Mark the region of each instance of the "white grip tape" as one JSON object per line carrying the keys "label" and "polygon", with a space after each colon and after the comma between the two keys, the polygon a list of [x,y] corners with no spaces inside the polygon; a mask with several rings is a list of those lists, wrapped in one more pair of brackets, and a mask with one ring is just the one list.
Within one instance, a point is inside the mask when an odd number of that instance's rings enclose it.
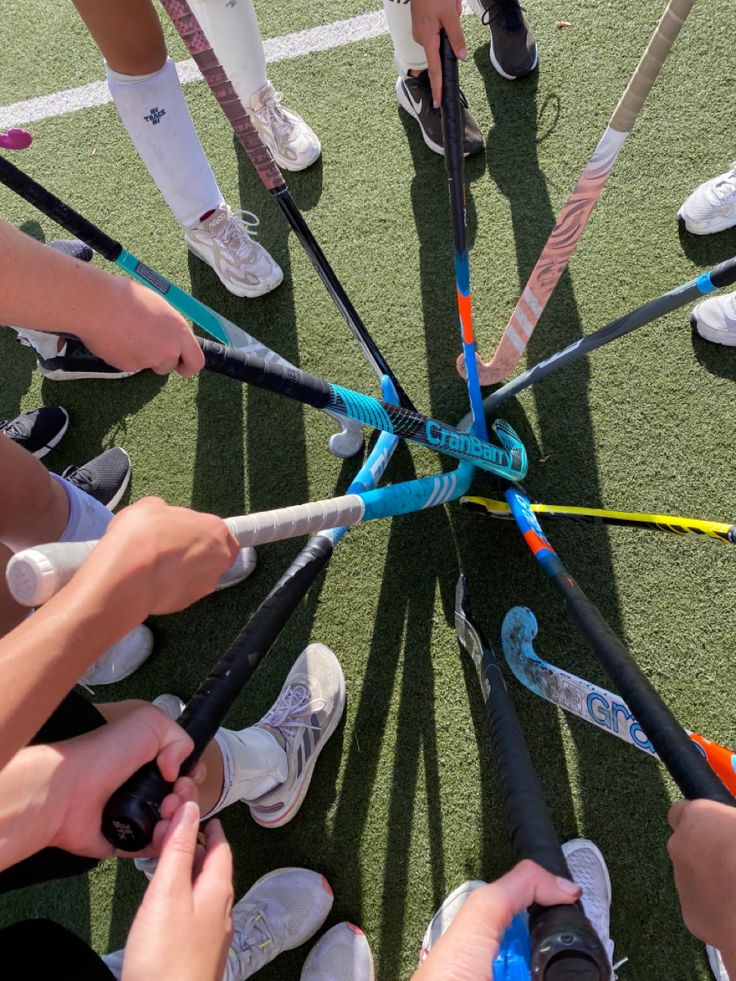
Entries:
{"label": "white grip tape", "polygon": [[331,499],[226,519],[226,524],[242,546],[253,546],[313,533],[330,528],[356,524],[362,519],[365,510],[362,498],[358,495],[352,494]]}
{"label": "white grip tape", "polygon": [[12,557],[6,568],[6,579],[9,590],[13,598],[22,605],[31,607],[43,604],[71,580],[74,574],[91,552],[97,541],[72,543],[53,543],[23,550]]}

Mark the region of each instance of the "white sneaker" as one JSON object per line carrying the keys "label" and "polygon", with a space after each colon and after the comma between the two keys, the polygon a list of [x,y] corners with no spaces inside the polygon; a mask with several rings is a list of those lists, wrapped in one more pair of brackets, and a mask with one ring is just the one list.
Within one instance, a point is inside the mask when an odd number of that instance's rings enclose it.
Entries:
{"label": "white sneaker", "polygon": [[369,944],[365,935],[359,928],[348,922],[342,922],[328,931],[312,949],[305,962],[300,977],[300,981],[374,981],[374,966]]}
{"label": "white sneaker", "polygon": [[715,233],[729,228],[736,224],[736,162],[729,171],[703,183],[692,192],[678,211],[678,219],[690,233],[700,235]]}
{"label": "white sneaker", "polygon": [[478,880],[471,880],[463,883],[447,896],[434,915],[425,933],[419,955],[420,962],[426,959],[432,947],[449,927],[470,895],[477,889],[485,885],[485,882]]}
{"label": "white sneaker", "polygon": [[316,643],[308,646],[295,662],[274,705],[256,725],[271,734],[286,753],[288,772],[284,782],[256,799],[247,801],[251,815],[258,824],[267,827],[281,827],[296,815],[307,792],[318,756],[339,723],[345,707],[345,680],[339,661],[332,651],[324,645]]}
{"label": "white sneaker", "polygon": [[719,950],[712,946],[706,944],[706,951],[710,967],[713,975],[716,981],[730,981],[727,971],[724,964]]}
{"label": "white sneaker", "polygon": [[[562,850],[568,865],[572,879],[583,889],[581,901],[585,915],[597,933],[612,965],[614,944],[610,937],[610,909],[612,897],[612,891],[609,873],[602,853],[592,841],[585,839],[575,839],[562,844]],[[612,969],[611,978],[615,977]]]}
{"label": "white sneaker", "polygon": [[283,279],[282,270],[265,249],[253,239],[260,220],[249,211],[234,212],[226,203],[222,203],[210,216],[193,228],[184,230],[185,242],[190,251],[211,266],[227,289],[236,296],[252,298],[262,295],[276,288]]}
{"label": "white sneaker", "polygon": [[132,630],[108,650],[95,662],[91,665],[79,680],[79,684],[90,687],[115,683],[132,675],[151,655],[154,641],[152,632],[144,623]]}
{"label": "white sneaker", "polygon": [[246,579],[252,573],[256,566],[257,560],[255,549],[251,547],[241,548],[237,557],[231,566],[219,579],[215,588],[218,591],[234,586]]}
{"label": "white sneaker", "polygon": [[333,904],[333,893],[326,879],[316,872],[297,868],[285,868],[271,872],[258,880],[232,910],[234,936],[229,950],[223,981],[245,981],[284,951],[298,947],[311,937],[322,926]]}
{"label": "white sneaker", "polygon": [[736,346],[736,291],[729,294],[712,297],[701,302],[695,306],[691,314],[690,323],[697,331],[700,336],[709,341],[728,346]]}
{"label": "white sneaker", "polygon": [[263,142],[267,145],[279,167],[291,171],[299,171],[307,168],[319,158],[321,151],[321,144],[314,132],[299,115],[282,105],[283,94],[276,91],[270,81],[266,81],[265,85],[251,97],[249,114]]}

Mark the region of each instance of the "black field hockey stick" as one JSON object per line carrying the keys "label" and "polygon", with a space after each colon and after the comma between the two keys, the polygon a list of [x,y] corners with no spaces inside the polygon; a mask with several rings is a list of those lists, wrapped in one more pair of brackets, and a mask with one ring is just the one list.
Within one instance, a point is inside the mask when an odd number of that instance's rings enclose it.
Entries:
{"label": "black field hockey stick", "polygon": [[231,123],[238,139],[264,185],[274,197],[316,271],[370,364],[380,378],[385,375],[391,379],[402,406],[414,409],[413,404],[396,377],[356,311],[292,197],[282,173],[257,131],[225,73],[189,5],[183,0],[161,0],[177,32],[195,61],[218,103]]}
{"label": "black field hockey stick", "polygon": [[[552,874],[568,880],[572,879],[518,720],[495,653],[472,617],[469,589],[465,576],[461,575],[457,582],[455,602],[455,626],[460,645],[471,657],[476,667],[485,704],[485,716],[516,861],[530,859]],[[539,981],[609,981],[611,965],[598,935],[587,919],[579,901],[573,904],[546,907],[536,904],[529,909],[530,959],[530,976]]]}
{"label": "black field hockey stick", "polygon": [[514,488],[509,488],[505,494],[522,536],[551,583],[562,597],[566,608],[588,644],[617,687],[686,799],[708,799],[735,807],[736,801],[700,754],[659,694],[640,669],[624,645],[568,572],[541,528],[527,496]]}
{"label": "black field hockey stick", "polygon": [[[0,156],[0,181],[37,209],[108,260],[163,297],[171,306],[219,341],[225,344],[254,354],[270,362],[291,368],[290,363],[236,325],[172,283],[155,270],[141,261],[118,242],[7,160]],[[342,431],[331,438],[330,449],[337,457],[346,458],[356,454],[362,445],[362,435],[354,425],[340,422]]]}

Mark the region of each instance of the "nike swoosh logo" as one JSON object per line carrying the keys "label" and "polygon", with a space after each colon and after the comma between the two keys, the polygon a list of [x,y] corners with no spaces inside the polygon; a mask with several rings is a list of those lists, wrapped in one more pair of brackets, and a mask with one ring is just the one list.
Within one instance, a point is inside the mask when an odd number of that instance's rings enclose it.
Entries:
{"label": "nike swoosh logo", "polygon": [[404,89],[406,93],[409,100],[419,115],[421,113],[423,106],[423,101],[421,97],[418,100],[413,97],[412,91],[405,86]]}

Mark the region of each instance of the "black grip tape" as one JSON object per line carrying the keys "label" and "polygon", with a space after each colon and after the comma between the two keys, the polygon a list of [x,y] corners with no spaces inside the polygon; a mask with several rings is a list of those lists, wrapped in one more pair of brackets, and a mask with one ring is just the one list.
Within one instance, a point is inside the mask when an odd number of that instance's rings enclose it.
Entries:
{"label": "black grip tape", "polygon": [[721,288],[725,286],[731,285],[736,282],[736,256],[718,264],[711,270],[710,277],[711,281],[716,288]]}
{"label": "black grip tape", "polygon": [[[195,749],[179,768],[181,776],[189,773],[224,720],[231,706],[273,645],[286,622],[330,558],[334,549],[331,539],[326,536],[315,536],[308,542],[192,697],[177,722],[193,739]],[[120,850],[130,852],[140,851],[150,843],[156,824],[160,818],[160,805],[172,787],[161,776],[154,761],[140,769],[109,799],[103,811],[102,830],[106,838]]]}
{"label": "black grip tape", "polygon": [[70,233],[84,242],[109,261],[116,262],[122,251],[122,246],[104,232],[4,158],[0,156],[0,181]]}
{"label": "black grip tape", "polygon": [[284,363],[267,362],[262,358],[237,349],[197,337],[205,357],[205,366],[208,370],[284,396],[320,409],[328,406],[330,402],[331,385],[325,381]]}
{"label": "black grip tape", "polygon": [[442,126],[445,157],[448,179],[454,243],[456,251],[462,253],[466,247],[464,168],[463,123],[460,97],[458,63],[446,33],[443,29],[440,34],[440,51],[442,66]]}
{"label": "black grip tape", "polygon": [[543,981],[609,981],[612,975],[610,962],[598,935],[583,913],[578,902],[573,904],[548,907],[533,905],[529,911],[530,948],[532,952],[531,977]]}
{"label": "black grip tape", "polygon": [[567,609],[649,738],[680,790],[687,799],[708,799],[736,807],[736,801],[707,763],[656,690],[639,668],[623,644],[610,628],[598,610],[588,599],[577,584],[564,569],[552,575],[552,581],[564,598]]}

